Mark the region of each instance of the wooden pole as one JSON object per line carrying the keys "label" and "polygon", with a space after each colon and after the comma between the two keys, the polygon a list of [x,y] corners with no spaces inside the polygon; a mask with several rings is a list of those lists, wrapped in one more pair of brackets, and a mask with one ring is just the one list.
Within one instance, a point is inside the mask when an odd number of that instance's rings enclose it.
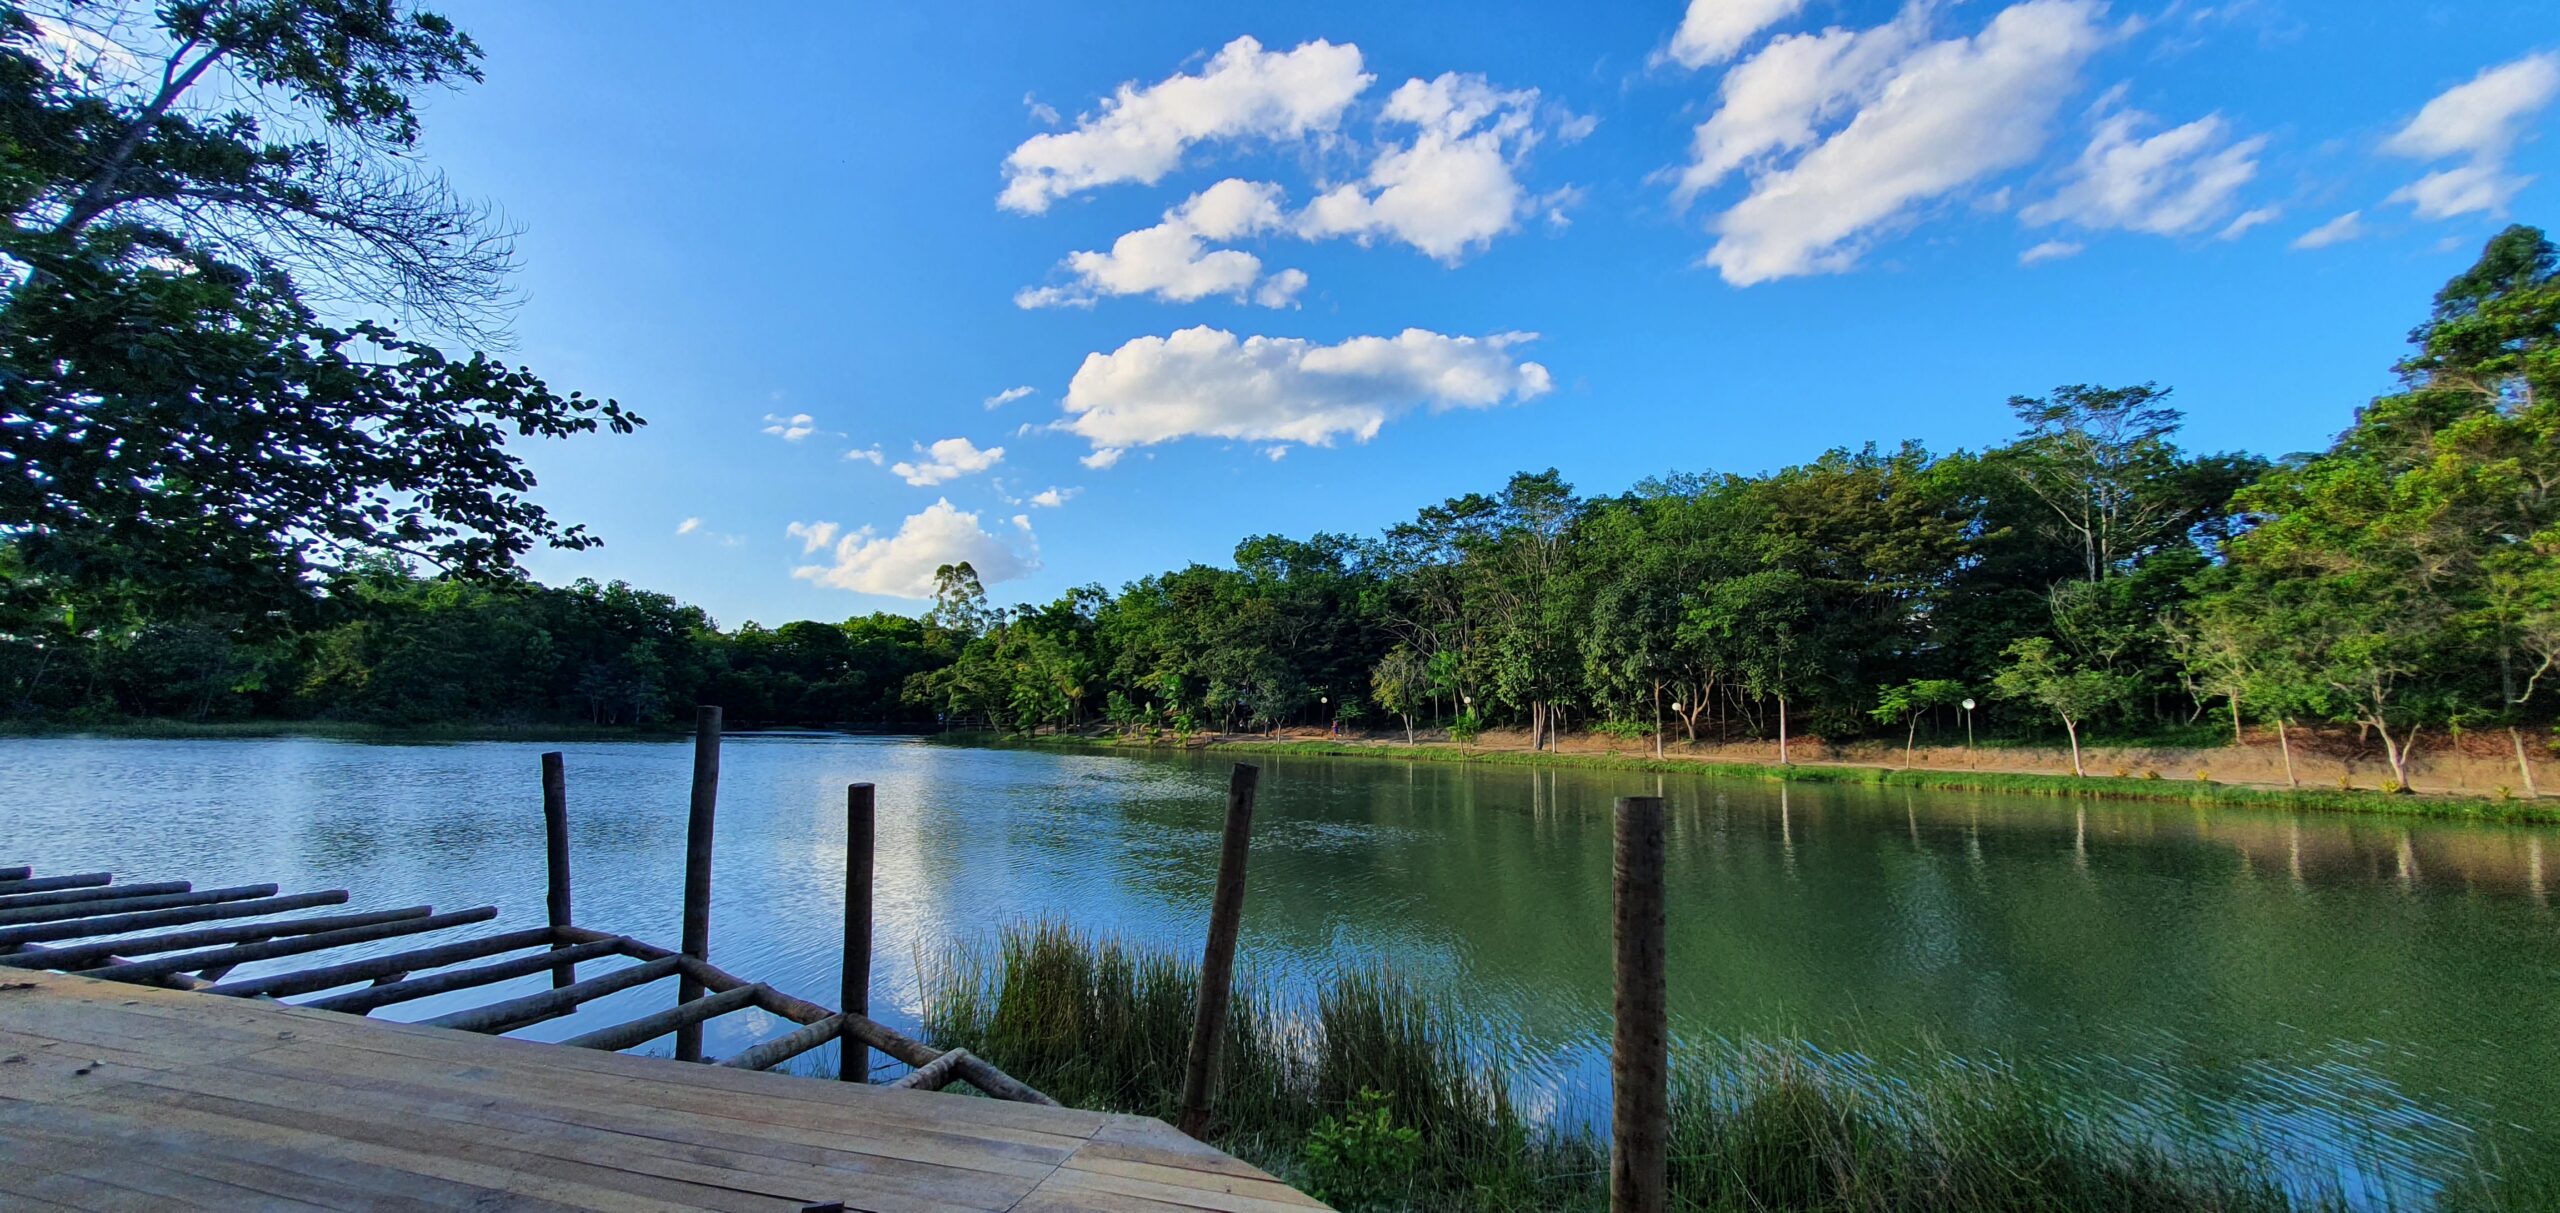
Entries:
{"label": "wooden pole", "polygon": [[[839,1009],[850,1014],[868,1017],[873,951],[876,834],[875,789],[871,783],[855,783],[848,786],[845,868],[844,945]],[[862,1082],[869,1080],[870,1047],[846,1036],[840,1048],[839,1078],[843,1081]]]}
{"label": "wooden pole", "polygon": [[[684,955],[707,962],[711,885],[711,860],[719,767],[722,708],[706,705],[697,708],[680,951]],[[681,1022],[677,1028],[675,1055],[681,1061],[702,1061],[700,1019]],[[703,996],[702,984],[688,972],[679,979],[678,1004],[690,1004]]]}
{"label": "wooden pole", "polygon": [[1614,1032],[1611,1066],[1613,1102],[1610,1183],[1612,1213],[1665,1213],[1668,1208],[1667,1142],[1669,1129],[1663,801],[1655,797],[1622,797],[1616,801],[1613,897],[1613,928],[1615,940]]}
{"label": "wooden pole", "polygon": [[[565,779],[564,755],[557,751],[542,753],[540,760],[548,871],[547,905],[549,925],[555,929],[572,923],[572,895]],[[553,986],[561,989],[576,983],[575,963],[564,963],[553,970]]]}
{"label": "wooden pole", "polygon": [[1201,969],[1197,1014],[1189,1051],[1178,1129],[1197,1140],[1205,1136],[1216,1091],[1223,1033],[1231,995],[1233,961],[1243,907],[1251,827],[1259,768],[1237,763],[1232,770],[1225,823],[1207,944]]}

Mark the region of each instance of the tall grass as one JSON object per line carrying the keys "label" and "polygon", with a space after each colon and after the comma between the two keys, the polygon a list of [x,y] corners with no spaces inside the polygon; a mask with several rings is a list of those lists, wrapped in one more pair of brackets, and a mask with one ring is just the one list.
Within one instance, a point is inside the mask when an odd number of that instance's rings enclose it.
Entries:
{"label": "tall grass", "polygon": [[[2342,1207],[2334,1199],[2287,1194],[2261,1161],[2225,1145],[2111,1121],[2077,1108],[2026,1074],[1945,1060],[1919,1079],[1890,1082],[1852,1073],[1798,1047],[1758,1045],[1687,1050],[1676,1061],[1671,1154],[1675,1208],[1725,1213],[1803,1210],[1825,1213],[2153,1213],[2277,1213]],[[1450,1009],[1385,971],[1349,972],[1293,1004],[1240,985],[1230,1026],[1214,1137],[1226,1148],[1349,1209],[1598,1211],[1606,1208],[1607,1143],[1584,1128],[1528,1122],[1509,1103],[1510,1076],[1472,1050]],[[965,1047],[1069,1104],[1169,1118],[1175,1113],[1197,987],[1194,967],[1049,923],[1006,930],[991,944],[951,951],[927,974],[925,1032],[942,1047]],[[1358,1113],[1382,1107],[1412,1148],[1375,1150],[1386,1162],[1353,1169],[1310,1141],[1376,1143],[1377,1131]]]}

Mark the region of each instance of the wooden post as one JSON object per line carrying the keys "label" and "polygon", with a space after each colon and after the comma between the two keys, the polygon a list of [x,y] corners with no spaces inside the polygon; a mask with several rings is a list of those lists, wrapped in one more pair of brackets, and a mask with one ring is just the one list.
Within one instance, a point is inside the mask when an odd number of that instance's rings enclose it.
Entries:
{"label": "wooden post", "polygon": [[1611,1068],[1613,1101],[1610,1185],[1612,1213],[1666,1213],[1668,1207],[1667,1141],[1669,1129],[1663,801],[1654,797],[1622,797],[1616,801],[1613,896],[1613,927],[1615,942],[1614,1032]]}
{"label": "wooden post", "polygon": [[[697,707],[680,949],[682,954],[707,962],[711,893],[713,829],[719,770],[722,709],[716,706]],[[695,1020],[677,1027],[675,1057],[682,1061],[702,1061],[701,1021]],[[678,1004],[690,1004],[704,995],[701,983],[689,971],[679,979]]]}
{"label": "wooden post", "polygon": [[[571,925],[571,873],[563,753],[543,752],[540,759],[548,871],[547,909],[549,925],[554,928]],[[576,983],[575,963],[564,963],[553,970],[553,984],[556,989]]]}
{"label": "wooden post", "polygon": [[1178,1129],[1197,1140],[1205,1135],[1218,1082],[1223,1032],[1231,995],[1233,961],[1243,906],[1251,827],[1259,768],[1237,763],[1232,771],[1208,940],[1201,969],[1197,1013],[1189,1050]]}
{"label": "wooden post", "polygon": [[[845,862],[844,950],[840,999],[841,1011],[868,1017],[873,948],[875,852],[875,789],[871,783],[855,783],[848,786],[847,835]],[[841,1081],[866,1082],[870,1071],[870,1048],[848,1035],[841,1040],[839,1074]]]}

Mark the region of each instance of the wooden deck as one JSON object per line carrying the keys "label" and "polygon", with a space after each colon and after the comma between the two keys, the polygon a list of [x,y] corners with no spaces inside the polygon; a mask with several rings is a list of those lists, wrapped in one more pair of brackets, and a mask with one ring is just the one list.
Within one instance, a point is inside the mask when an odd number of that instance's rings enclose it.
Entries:
{"label": "wooden deck", "polygon": [[0,1208],[104,1210],[229,1209],[826,1210],[881,1213],[1010,1210],[1020,1213],[1301,1213],[1324,1206],[1255,1169],[1150,1119],[731,1069],[368,1020],[352,1015],[38,971],[0,970]]}

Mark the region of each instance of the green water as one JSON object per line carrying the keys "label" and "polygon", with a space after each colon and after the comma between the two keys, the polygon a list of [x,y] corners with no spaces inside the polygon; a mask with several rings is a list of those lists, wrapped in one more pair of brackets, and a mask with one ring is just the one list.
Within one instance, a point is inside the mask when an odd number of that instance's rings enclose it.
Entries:
{"label": "green water", "polygon": [[[2009,1060],[2052,1076],[2090,1101],[2267,1149],[2305,1182],[2337,1184],[2372,1203],[2421,1199],[2490,1133],[2507,1151],[2549,1153],[2560,1124],[2560,939],[2548,887],[2560,831],[1832,786],[1798,787],[1622,773],[1311,758],[1255,758],[1264,768],[1243,950],[1261,983],[1287,993],[1343,967],[1385,962],[1456,1001],[1538,1116],[1587,1119],[1605,1088],[1610,801],[1626,794],[1669,799],[1671,1000],[1687,1041],[1792,1036],[1884,1074],[1915,1048]],[[722,790],[712,951],[732,971],[831,1000],[839,954],[843,784],[881,786],[879,1007],[913,1020],[918,956],[1041,916],[1185,953],[1199,947],[1229,758],[966,748],[887,739],[764,737],[729,741]],[[355,890],[365,904],[502,904],[505,924],[540,921],[543,883],[534,744],[398,747],[298,740],[149,742],[64,739],[0,742],[0,861]],[[568,745],[580,921],[673,941],[681,876],[687,748],[669,743]],[[630,1008],[610,1001],[527,1034],[566,1036]],[[714,1024],[714,1052],[773,1029],[751,1015]]]}

